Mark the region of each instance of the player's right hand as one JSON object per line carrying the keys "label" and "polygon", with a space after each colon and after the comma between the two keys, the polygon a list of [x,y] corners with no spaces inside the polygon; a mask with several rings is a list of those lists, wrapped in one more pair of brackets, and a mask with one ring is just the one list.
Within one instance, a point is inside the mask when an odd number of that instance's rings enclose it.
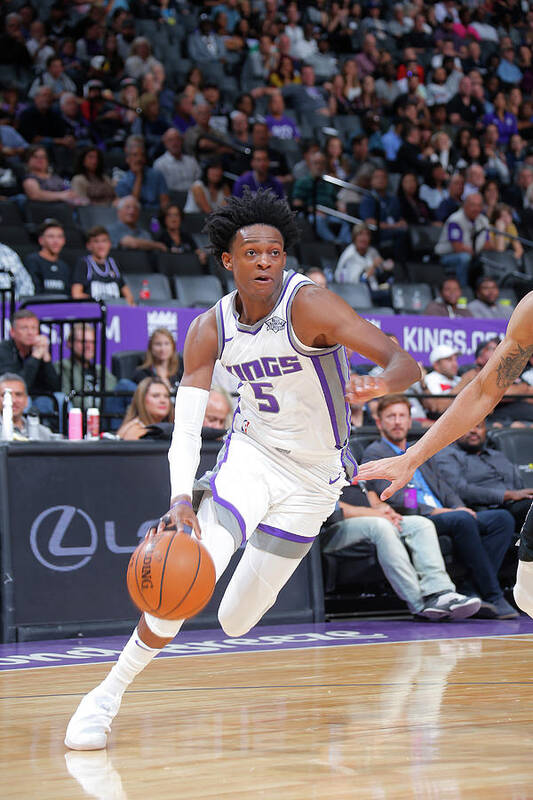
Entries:
{"label": "player's right hand", "polygon": [[158,528],[158,532],[166,530],[171,530],[175,528],[178,532],[185,532],[186,527],[192,529],[197,538],[201,540],[201,529],[196,515],[191,505],[190,499],[184,498],[174,503],[166,514],[161,519]]}

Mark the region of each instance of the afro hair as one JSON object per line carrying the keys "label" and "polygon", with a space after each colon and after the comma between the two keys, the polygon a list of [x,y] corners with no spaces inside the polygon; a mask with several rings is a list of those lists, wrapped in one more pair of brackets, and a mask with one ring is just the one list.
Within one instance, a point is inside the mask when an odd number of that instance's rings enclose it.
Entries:
{"label": "afro hair", "polygon": [[299,239],[300,235],[294,214],[285,200],[279,198],[270,190],[259,190],[255,194],[246,188],[242,197],[230,197],[225,205],[214,210],[207,218],[204,229],[208,236],[210,244],[210,249],[220,264],[222,253],[229,251],[234,238],[238,231],[242,228],[257,224],[267,225],[276,228],[280,233],[283,239],[285,249],[291,248]]}

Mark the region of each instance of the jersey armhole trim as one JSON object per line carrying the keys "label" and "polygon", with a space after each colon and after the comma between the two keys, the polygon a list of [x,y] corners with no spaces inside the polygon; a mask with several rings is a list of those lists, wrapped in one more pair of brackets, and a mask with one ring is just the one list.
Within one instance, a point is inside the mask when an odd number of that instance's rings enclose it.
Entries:
{"label": "jersey armhole trim", "polygon": [[338,351],[344,345],[338,344],[324,348],[318,348],[306,345],[299,340],[293,328],[291,315],[293,302],[296,294],[302,286],[313,285],[313,281],[309,280],[296,285],[292,291],[287,301],[286,309],[287,329],[287,333],[289,341],[293,349],[302,356],[309,357],[331,353]]}

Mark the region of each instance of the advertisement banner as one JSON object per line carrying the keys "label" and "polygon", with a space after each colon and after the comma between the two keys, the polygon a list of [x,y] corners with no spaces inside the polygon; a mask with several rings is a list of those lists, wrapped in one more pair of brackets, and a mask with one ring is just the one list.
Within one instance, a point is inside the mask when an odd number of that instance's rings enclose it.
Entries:
{"label": "advertisement banner", "polygon": [[[3,580],[0,586],[4,641],[53,638],[99,633],[103,635],[120,634],[130,629],[139,616],[126,589],[126,570],[132,552],[148,530],[168,508],[170,492],[167,452],[169,443],[129,442],[65,442],[0,444],[0,550]],[[305,559],[283,589],[275,606],[264,618],[269,624],[323,621],[324,613],[320,556],[317,550]],[[217,610],[224,591],[242,554],[240,549],[217,585],[214,596],[204,611],[186,625],[191,628],[217,628]],[[221,442],[206,442],[202,449],[199,474],[213,467]]]}
{"label": "advertisement banner", "polygon": [[[508,322],[503,319],[491,320],[462,318],[458,319],[412,315],[381,316],[377,313],[364,315],[369,321],[385,332],[394,334],[402,347],[417,360],[429,365],[429,353],[436,345],[449,344],[457,348],[461,355],[459,359],[460,364],[473,362],[475,350],[480,343],[496,336],[503,336]],[[123,350],[145,350],[150,333],[158,327],[165,327],[171,331],[177,342],[178,350],[182,352],[186,334],[191,323],[204,310],[196,308],[134,307],[109,305],[107,309],[107,358],[109,367],[113,353]],[[81,314],[80,306],[60,305],[40,305],[33,308],[39,317],[62,315],[65,319]],[[357,364],[366,362],[360,355],[354,354],[352,363]],[[89,309],[89,303],[81,308]]]}

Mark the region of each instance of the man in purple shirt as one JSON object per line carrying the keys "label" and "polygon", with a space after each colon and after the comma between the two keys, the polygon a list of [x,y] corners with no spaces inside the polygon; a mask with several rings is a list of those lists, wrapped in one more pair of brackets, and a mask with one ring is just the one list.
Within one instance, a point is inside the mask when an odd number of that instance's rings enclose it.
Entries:
{"label": "man in purple shirt", "polygon": [[240,197],[243,195],[246,186],[254,193],[261,189],[271,189],[280,199],[284,199],[284,191],[282,185],[274,176],[269,173],[270,164],[268,150],[258,148],[253,151],[251,162],[252,169],[241,175],[235,183],[233,189],[233,195]]}

